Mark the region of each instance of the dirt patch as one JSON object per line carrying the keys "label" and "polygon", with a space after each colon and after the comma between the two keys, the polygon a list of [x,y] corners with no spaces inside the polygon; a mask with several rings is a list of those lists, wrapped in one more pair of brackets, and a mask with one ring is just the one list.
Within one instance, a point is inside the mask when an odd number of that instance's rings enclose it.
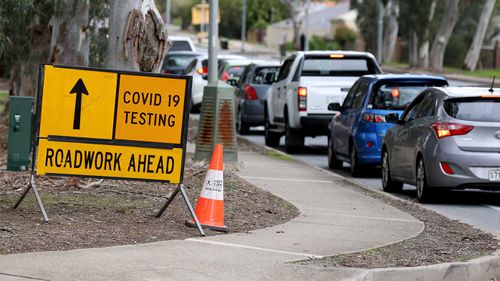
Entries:
{"label": "dirt patch", "polygon": [[423,232],[414,238],[387,246],[357,253],[340,255],[313,260],[301,261],[300,264],[312,264],[322,266],[338,266],[362,268],[412,267],[449,262],[462,262],[494,253],[499,247],[499,242],[492,234],[486,233],[467,224],[454,220],[449,219],[435,212],[421,207],[418,203],[396,199],[374,192],[366,190],[344,180],[343,184],[401,210],[411,215],[425,224],[425,228]]}
{"label": "dirt patch", "polygon": [[[180,193],[160,219],[153,216],[167,199],[167,195],[174,189],[174,185],[155,182],[116,180],[105,180],[99,185],[92,185],[97,180],[55,177],[37,177],[37,184],[50,219],[50,223],[44,223],[31,192],[16,211],[11,208],[27,185],[30,176],[28,172],[6,172],[6,138],[0,138],[1,157],[0,164],[0,254],[9,254],[25,252],[61,250],[143,243],[174,239],[182,239],[199,236],[198,229],[185,226],[184,222],[190,215]],[[237,165],[227,165],[224,172],[225,222],[231,232],[246,232],[283,223],[297,216],[299,212],[294,206],[283,200],[246,182],[234,174]],[[187,160],[185,171],[185,187],[191,202],[195,207],[207,169],[207,163]],[[194,140],[196,122],[192,122],[188,137]],[[0,136],[7,136],[6,127],[0,124]],[[221,233],[207,230],[206,235],[217,235]],[[191,159],[193,155],[188,155],[186,159]],[[81,188],[89,184],[91,188]]]}

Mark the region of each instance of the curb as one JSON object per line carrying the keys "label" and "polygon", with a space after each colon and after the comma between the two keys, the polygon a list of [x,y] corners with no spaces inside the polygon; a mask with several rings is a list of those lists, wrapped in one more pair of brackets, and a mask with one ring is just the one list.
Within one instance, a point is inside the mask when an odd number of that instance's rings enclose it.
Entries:
{"label": "curb", "polygon": [[[455,262],[413,267],[403,267],[389,268],[369,269],[357,268],[365,271],[347,280],[354,281],[376,281],[399,280],[413,280],[417,281],[428,280],[456,281],[485,280],[493,281],[500,280],[500,248],[492,254],[463,262]],[[408,201],[382,191],[371,189],[359,183],[332,172],[326,169],[315,166],[293,156],[285,153],[275,148],[256,143],[251,140],[245,138],[245,140],[257,145],[276,152],[285,156],[291,157],[296,161],[309,167],[329,173],[338,178],[369,192],[373,192],[394,199],[406,202]],[[391,244],[397,243],[402,241],[397,241]]]}

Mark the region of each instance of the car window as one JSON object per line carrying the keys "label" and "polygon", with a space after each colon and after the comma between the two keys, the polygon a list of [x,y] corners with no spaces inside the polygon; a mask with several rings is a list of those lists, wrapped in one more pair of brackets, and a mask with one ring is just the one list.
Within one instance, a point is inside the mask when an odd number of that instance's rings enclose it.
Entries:
{"label": "car window", "polygon": [[361,76],[367,74],[374,74],[379,73],[378,68],[374,65],[372,60],[366,57],[353,57],[333,58],[329,56],[307,56],[304,61],[302,67],[301,76]]}
{"label": "car window", "polygon": [[290,71],[291,65],[293,64],[294,58],[290,58],[285,61],[280,69],[278,76],[278,81],[284,80],[288,75],[288,74]]}
{"label": "car window", "polygon": [[242,74],[238,83],[238,85],[242,85],[248,83],[247,81],[250,75],[251,71],[254,68],[251,66],[246,66]]}
{"label": "car window", "polygon": [[273,80],[273,79],[269,77],[275,77],[276,73],[279,71],[279,67],[275,66],[277,67],[262,67],[256,68],[256,69],[250,83],[255,84],[270,84],[269,82]]}
{"label": "car window", "polygon": [[182,40],[178,40],[180,41],[172,41],[172,45],[169,49],[168,51],[170,52],[173,51],[194,51],[188,41]]}
{"label": "car window", "polygon": [[406,122],[409,122],[416,119],[420,112],[425,96],[426,95],[419,95],[415,101],[409,106],[402,119]]}
{"label": "car window", "polygon": [[436,114],[436,110],[437,98],[434,96],[429,94],[425,100],[422,104],[422,105],[418,118],[433,116]]}
{"label": "car window", "polygon": [[415,97],[427,87],[426,85],[412,84],[390,83],[375,85],[370,101],[371,108],[376,109],[405,110],[411,102],[415,99]]}
{"label": "car window", "polygon": [[443,107],[446,113],[450,116],[457,119],[469,121],[490,122],[500,122],[500,114],[497,113],[500,112],[500,98],[484,98],[479,97],[475,98],[470,98],[448,99],[443,103]]}
{"label": "car window", "polygon": [[368,84],[366,81],[362,81],[359,85],[353,97],[352,106],[352,108],[357,109],[362,107],[363,101],[365,96],[368,89]]}
{"label": "car window", "polygon": [[343,103],[342,107],[345,109],[351,108],[352,106],[353,98],[357,90],[358,86],[360,83],[360,81],[358,81],[352,86],[347,95]]}

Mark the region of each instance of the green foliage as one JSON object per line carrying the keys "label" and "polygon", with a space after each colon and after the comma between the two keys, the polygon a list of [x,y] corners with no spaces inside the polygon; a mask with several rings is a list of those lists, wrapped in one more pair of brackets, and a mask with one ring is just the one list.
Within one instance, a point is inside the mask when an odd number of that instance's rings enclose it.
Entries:
{"label": "green foliage", "polygon": [[109,28],[105,24],[106,20],[109,16],[109,12],[110,8],[109,4],[107,0],[90,0],[90,7],[89,14],[91,34],[89,56],[89,66],[96,67],[104,67],[107,59],[108,41],[107,37]]}
{"label": "green foliage", "polygon": [[341,46],[337,43],[339,42],[331,41],[327,40],[321,37],[316,36],[312,36],[312,37],[309,42],[309,49],[312,50],[336,50],[341,49]]}
{"label": "green foliage", "polygon": [[336,29],[335,33],[334,40],[343,49],[352,49],[355,43],[357,37],[357,33],[353,30],[346,26],[341,26]]}
{"label": "green foliage", "polygon": [[[378,8],[377,1],[372,0],[370,1],[364,1],[358,4],[358,16],[356,20],[361,34],[365,42],[367,51],[374,53],[376,52],[377,37],[377,30]],[[399,2],[404,2],[403,0]]]}
{"label": "green foliage", "polygon": [[449,41],[446,49],[444,58],[443,65],[449,67],[457,67],[457,68],[462,66],[468,49],[468,44],[465,43],[463,39],[458,36],[452,36]]}

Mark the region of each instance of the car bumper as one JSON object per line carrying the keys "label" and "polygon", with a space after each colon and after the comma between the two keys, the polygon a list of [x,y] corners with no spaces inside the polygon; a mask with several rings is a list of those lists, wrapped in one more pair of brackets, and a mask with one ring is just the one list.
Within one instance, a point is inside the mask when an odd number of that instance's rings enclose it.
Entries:
{"label": "car bumper", "polygon": [[381,148],[377,139],[377,133],[358,133],[354,138],[355,140],[358,158],[360,164],[371,165],[376,166],[381,164]]}
{"label": "car bumper", "polygon": [[328,128],[329,124],[334,116],[333,114],[314,114],[316,115],[311,115],[300,117],[300,123],[303,131],[305,135],[328,135]]}
{"label": "car bumper", "polygon": [[241,104],[240,105],[240,109],[242,116],[242,120],[246,123],[251,126],[259,126],[264,125],[264,115],[263,104],[258,100],[243,100]]}
{"label": "car bumper", "polygon": [[[441,152],[439,147],[438,152],[436,157],[430,161],[426,161],[426,172],[429,186],[441,187],[460,188],[490,189],[500,190],[500,181],[489,181],[488,174],[490,170],[500,169],[500,153],[494,152],[479,152],[461,151],[456,145],[452,148]],[[455,174],[449,174],[445,173],[440,164],[441,161],[447,163],[452,169]]]}

